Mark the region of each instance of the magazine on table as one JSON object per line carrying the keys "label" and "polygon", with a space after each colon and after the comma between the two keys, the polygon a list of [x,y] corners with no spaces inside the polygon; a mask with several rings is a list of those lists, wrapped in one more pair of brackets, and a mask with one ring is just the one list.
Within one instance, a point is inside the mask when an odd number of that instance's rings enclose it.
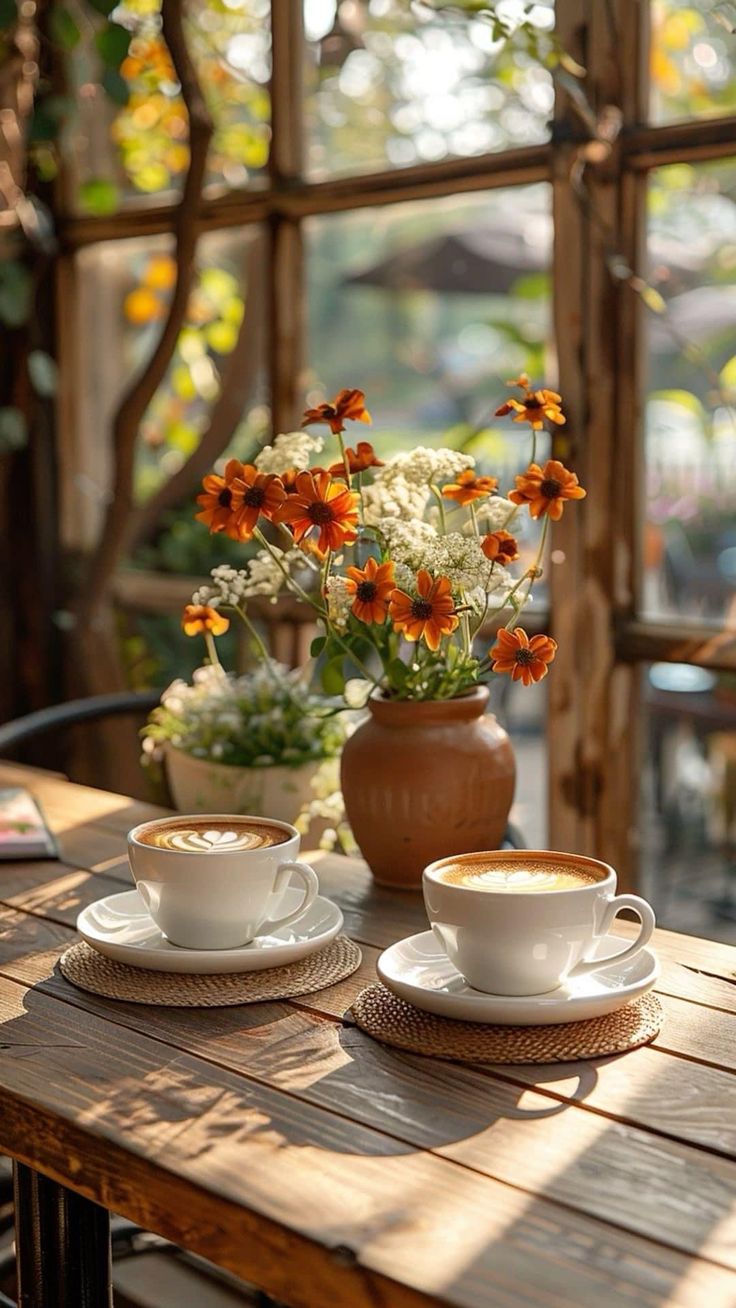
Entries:
{"label": "magazine on table", "polygon": [[39,805],[29,791],[18,787],[0,789],[0,860],[58,858],[58,851],[54,837],[48,828]]}

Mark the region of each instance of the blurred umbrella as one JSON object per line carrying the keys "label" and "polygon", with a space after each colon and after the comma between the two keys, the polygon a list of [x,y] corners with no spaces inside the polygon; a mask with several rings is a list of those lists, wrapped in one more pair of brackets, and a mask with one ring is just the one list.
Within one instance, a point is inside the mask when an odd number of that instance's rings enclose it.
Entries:
{"label": "blurred umbrella", "polygon": [[411,290],[422,289],[450,293],[506,293],[521,275],[544,272],[549,266],[551,251],[551,219],[542,214],[515,220],[497,219],[486,229],[449,232],[404,248],[368,268],[343,278],[343,284],[381,287],[394,290]]}
{"label": "blurred umbrella", "polygon": [[[342,285],[376,287],[398,291],[425,290],[455,294],[506,294],[520,276],[545,272],[550,269],[552,254],[552,221],[549,213],[517,213],[497,216],[481,228],[450,231],[405,247],[372,265],[343,278]],[[653,234],[649,244],[650,263],[666,269],[673,291],[698,272],[706,261],[702,253],[696,256],[692,249],[669,237]],[[660,291],[666,295],[668,287],[661,284]]]}

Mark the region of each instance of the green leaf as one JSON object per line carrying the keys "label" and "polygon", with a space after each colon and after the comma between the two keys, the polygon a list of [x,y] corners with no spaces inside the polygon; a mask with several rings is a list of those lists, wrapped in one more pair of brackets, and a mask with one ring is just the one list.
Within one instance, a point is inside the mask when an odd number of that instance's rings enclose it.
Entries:
{"label": "green leaf", "polygon": [[106,67],[118,70],[123,61],[127,56],[131,38],[131,33],[116,23],[108,22],[101,32],[95,36],[95,45]]}
{"label": "green leaf", "polygon": [[88,6],[105,17],[108,17],[117,6],[120,0],[85,0]]}
{"label": "green leaf", "polygon": [[48,24],[49,32],[52,42],[62,50],[66,52],[72,51],[78,44],[81,36],[79,29],[70,12],[61,4],[54,4],[49,13]]}
{"label": "green leaf", "polygon": [[110,67],[105,69],[101,79],[102,86],[109,98],[116,104],[123,106],[127,105],[129,97],[129,86],[117,69]]}
{"label": "green leaf", "polygon": [[397,658],[390,662],[387,669],[387,675],[391,688],[399,690],[403,687],[408,675],[408,670],[407,666],[402,660]]}
{"label": "green leaf", "polygon": [[105,216],[115,212],[119,209],[120,195],[119,189],[115,182],[104,178],[93,178],[81,184],[78,191],[78,198],[80,206],[85,212],[97,216]]}
{"label": "green leaf", "polygon": [[18,19],[18,10],[16,0],[0,0],[0,28],[7,29],[14,27],[17,23]]}
{"label": "green leaf", "polygon": [[327,637],[323,635],[314,638],[310,646],[310,657],[317,659],[324,649],[327,643]]}
{"label": "green leaf", "polygon": [[44,398],[50,397],[56,394],[58,373],[57,365],[54,359],[44,351],[36,349],[30,352],[28,359],[28,369],[30,378],[36,394]]}
{"label": "green leaf", "polygon": [[28,437],[27,422],[24,414],[17,407],[0,407],[0,453],[6,453],[21,449],[26,445]]}
{"label": "green leaf", "polygon": [[324,665],[321,675],[321,681],[323,689],[327,695],[340,695],[344,692],[345,680],[343,669],[344,657],[341,653],[339,657],[332,659]]}
{"label": "green leaf", "polygon": [[513,297],[531,301],[544,300],[550,293],[550,277],[547,272],[525,274],[517,278],[510,289],[510,293]]}
{"label": "green leaf", "polygon": [[0,322],[11,328],[19,327],[27,321],[30,314],[32,301],[32,280],[30,272],[25,265],[16,260],[0,261]]}

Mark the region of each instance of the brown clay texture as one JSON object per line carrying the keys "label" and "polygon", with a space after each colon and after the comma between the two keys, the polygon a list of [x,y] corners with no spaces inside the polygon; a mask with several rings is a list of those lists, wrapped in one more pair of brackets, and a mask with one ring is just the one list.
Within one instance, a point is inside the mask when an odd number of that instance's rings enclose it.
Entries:
{"label": "brown clay texture", "polygon": [[373,697],[369,702],[370,716],[347,741],[342,756],[341,783],[348,819],[362,853],[379,883],[407,889],[420,889],[422,869],[429,863],[446,855],[499,848],[514,795],[515,761],[509,738],[493,716],[484,714],[489,691],[479,686],[470,694],[454,700],[424,702],[394,701]]}

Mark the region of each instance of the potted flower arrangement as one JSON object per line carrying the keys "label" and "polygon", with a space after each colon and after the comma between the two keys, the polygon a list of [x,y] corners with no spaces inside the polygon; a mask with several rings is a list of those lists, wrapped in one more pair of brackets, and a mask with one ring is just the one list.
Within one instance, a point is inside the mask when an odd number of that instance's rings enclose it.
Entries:
{"label": "potted flower arrangement", "polygon": [[[325,761],[337,758],[345,737],[344,719],[324,698],[311,692],[301,670],[291,671],[266,656],[252,672],[238,676],[225,672],[216,656],[213,637],[226,629],[230,620],[215,609],[189,605],[184,621],[189,634],[203,634],[211,649],[210,663],[194,671],[192,685],[178,679],[166,690],[144,729],[144,756],[162,756],[173,803],[181,812],[240,813],[268,816],[293,823],[314,804],[314,789]],[[233,569],[227,581],[220,570],[219,585],[230,599],[233,586],[242,587],[242,576]]]}
{"label": "potted flower arrangement", "polygon": [[[546,423],[564,424],[560,395],[548,389],[533,389],[524,374],[510,384],[520,391],[497,410],[532,429],[531,463],[504,498],[496,478],[477,473],[472,455],[449,448],[416,448],[381,461],[366,440],[347,448],[344,439],[346,421],[371,422],[361,390],[351,389],[305,412],[303,425],[326,424],[335,442],[334,455],[314,467],[324,450],[323,438],[301,431],[278,436],[247,465],[235,460],[204,479],[197,517],[212,530],[244,542],[255,538],[261,549],[247,569],[273,597],[284,587],[313,607],[321,628],[311,653],[319,659],[323,691],[332,696],[344,693],[346,675],[351,677],[351,704],[355,705],[355,675],[361,677],[367,717],[343,747],[341,778],[347,815],[356,840],[379,882],[418,887],[423,865],[447,853],[498,846],[513,798],[514,762],[510,742],[494,718],[486,713],[489,677],[506,674],[526,686],[545,677],[557,646],[547,634],[529,637],[518,621],[539,576],[550,522],[560,518],[566,503],[586,495],[575,474],[552,458],[543,467],[535,462],[537,434]],[[513,564],[521,557],[513,527],[520,512],[542,522],[536,559],[517,576]],[[194,597],[196,620],[205,624],[220,616],[225,599],[235,608],[215,570],[212,587]],[[479,636],[492,620],[501,626],[491,648],[479,649]]]}

